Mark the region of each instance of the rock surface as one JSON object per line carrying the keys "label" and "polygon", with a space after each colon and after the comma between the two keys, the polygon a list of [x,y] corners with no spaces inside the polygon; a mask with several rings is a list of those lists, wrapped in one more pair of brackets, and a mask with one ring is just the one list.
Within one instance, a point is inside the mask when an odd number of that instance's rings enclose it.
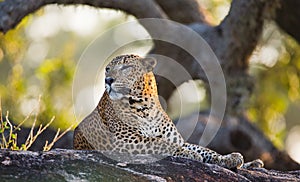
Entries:
{"label": "rock surface", "polygon": [[[300,181],[300,171],[281,172],[272,170],[260,169],[247,170],[243,169],[232,171],[215,165],[207,164],[180,158],[168,157],[152,163],[138,164],[127,164],[118,162],[107,157],[113,155],[113,153],[104,155],[100,152],[94,151],[81,151],[61,149],[57,149],[47,152],[16,151],[0,150],[0,177],[1,181],[88,181],[177,181]],[[148,156],[140,156],[135,159],[135,162],[142,162],[148,160],[155,160],[155,158]]]}

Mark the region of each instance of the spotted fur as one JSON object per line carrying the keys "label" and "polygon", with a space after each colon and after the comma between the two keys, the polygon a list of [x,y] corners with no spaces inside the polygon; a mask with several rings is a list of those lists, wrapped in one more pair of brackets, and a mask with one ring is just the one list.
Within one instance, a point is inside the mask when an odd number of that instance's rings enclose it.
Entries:
{"label": "spotted fur", "polygon": [[[134,55],[123,55],[115,58],[106,66],[106,89],[98,105],[93,112],[82,121],[75,130],[74,135],[74,149],[80,149],[123,152],[133,154],[164,154],[172,156],[178,156],[219,165],[228,168],[233,168],[240,167],[244,164],[243,156],[238,153],[233,153],[226,155],[221,155],[207,148],[192,144],[186,143],[167,114],[163,110],[159,102],[155,78],[152,71],[157,61],[151,58],[144,58]],[[251,163],[244,166],[260,167],[264,164],[260,161],[256,163]]]}

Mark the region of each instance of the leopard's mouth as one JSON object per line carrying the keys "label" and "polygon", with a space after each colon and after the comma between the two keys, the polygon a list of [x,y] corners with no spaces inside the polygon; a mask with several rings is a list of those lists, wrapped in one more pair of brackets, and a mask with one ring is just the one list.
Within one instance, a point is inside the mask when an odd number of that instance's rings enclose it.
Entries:
{"label": "leopard's mouth", "polygon": [[116,89],[113,88],[112,85],[105,84],[105,88],[107,93],[108,93],[110,98],[113,100],[119,100],[123,98],[125,96],[121,93],[123,92],[120,92]]}
{"label": "leopard's mouth", "polygon": [[110,94],[111,90],[112,90],[111,85],[107,84],[105,84],[105,89],[108,94]]}

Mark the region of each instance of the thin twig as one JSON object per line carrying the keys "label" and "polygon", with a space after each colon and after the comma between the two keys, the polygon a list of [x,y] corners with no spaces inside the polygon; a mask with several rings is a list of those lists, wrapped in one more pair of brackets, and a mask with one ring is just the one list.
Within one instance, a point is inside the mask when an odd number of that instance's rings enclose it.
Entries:
{"label": "thin twig", "polygon": [[0,147],[3,148],[4,148],[4,144],[5,140],[4,132],[5,128],[4,128],[4,124],[2,116],[2,109],[1,96],[0,98],[0,118],[1,124],[0,122],[1,126],[0,124],[1,128],[0,129],[3,129],[3,130],[2,134],[1,132],[2,140],[0,144]]}
{"label": "thin twig", "polygon": [[16,126],[14,128],[13,132],[14,132],[20,129],[21,126],[31,117],[34,110],[34,108],[25,118],[25,119]]}
{"label": "thin twig", "polygon": [[59,127],[51,143],[48,145],[48,140],[47,140],[43,149],[43,151],[49,151],[52,147],[53,145],[53,141],[56,140],[56,139],[58,136],[60,132],[60,128]]}
{"label": "thin twig", "polygon": [[[31,147],[41,133],[42,133],[52,124],[55,119],[54,115],[49,122],[44,126],[41,123],[36,133],[34,133],[34,131],[38,118],[38,116],[40,111],[40,107],[41,95],[39,98],[38,104],[39,102],[38,107],[32,110],[21,123],[18,124],[18,126],[13,126],[11,122],[9,120],[9,112],[7,111],[6,117],[6,121],[3,121],[2,115],[1,100],[0,101],[0,115],[1,127],[3,131],[1,134],[3,139],[2,140],[0,144],[1,149],[2,148],[10,148],[13,150],[26,150]],[[20,129],[21,125],[30,118],[34,110],[35,111],[36,111],[34,118],[34,120],[29,133],[25,142],[20,148],[17,145],[17,133],[14,132],[19,129]],[[50,144],[49,145],[47,140],[43,150],[47,151],[51,149],[56,141],[57,141],[64,135],[69,131],[70,131],[73,126],[73,125],[63,132],[64,133],[58,134],[60,133],[60,129],[59,128],[54,138]],[[6,137],[4,133],[6,129],[9,129],[9,133]]]}
{"label": "thin twig", "polygon": [[27,148],[25,149],[26,151],[29,147],[26,146],[31,146],[31,144],[30,144],[32,139],[34,135],[33,134],[35,126],[37,119],[37,115],[36,113],[34,121],[31,127],[30,132],[25,142],[25,145],[23,145]]}
{"label": "thin twig", "polygon": [[26,149],[30,148],[31,146],[37,138],[45,129],[49,127],[50,124],[54,121],[55,117],[53,116],[51,120],[43,127],[42,124],[40,126],[38,130],[34,136],[33,133],[31,137],[31,134],[28,142],[28,144],[26,141],[25,145]]}
{"label": "thin twig", "polygon": [[67,128],[64,132],[59,135],[60,129],[60,127],[58,130],[55,136],[50,144],[48,146],[48,141],[46,141],[43,151],[49,151],[58,140],[68,132],[71,130],[74,125],[73,123],[69,128]]}
{"label": "thin twig", "polygon": [[7,122],[9,126],[9,131],[10,129],[9,133],[8,142],[6,148],[8,148],[10,143],[12,140],[11,140],[13,132],[13,127],[11,123],[8,118],[9,114],[9,111],[7,111],[6,116],[6,122]]}

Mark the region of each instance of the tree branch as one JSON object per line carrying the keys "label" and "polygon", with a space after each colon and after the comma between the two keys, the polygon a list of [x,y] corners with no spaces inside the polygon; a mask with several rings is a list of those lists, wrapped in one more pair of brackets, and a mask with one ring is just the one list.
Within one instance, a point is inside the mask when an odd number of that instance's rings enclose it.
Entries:
{"label": "tree branch", "polygon": [[276,14],[276,21],[278,24],[282,29],[293,37],[300,43],[300,33],[299,35],[300,29],[300,20],[299,22],[300,13],[299,8],[300,10],[300,1],[298,0],[281,0],[281,6],[278,10]]}
{"label": "tree branch", "polygon": [[76,5],[80,4],[85,5],[89,5],[94,7],[105,8],[109,8],[123,11],[129,14],[131,14],[138,18],[167,18],[167,16],[154,1],[150,0],[7,0],[0,3],[0,31],[4,33],[13,28],[26,16],[34,12],[40,8],[46,5],[51,4],[72,5]]}
{"label": "tree branch", "polygon": [[[264,135],[261,131],[256,128],[251,122],[244,117],[229,117],[231,116],[225,118],[223,122],[227,122],[218,131],[216,135],[210,143],[209,142],[208,148],[212,149],[220,153],[224,154],[236,151],[240,151],[247,161],[254,160],[257,158],[259,158],[263,160],[266,168],[286,171],[289,170],[296,170],[300,168],[300,164],[297,163],[290,158],[286,152],[278,150]],[[194,121],[198,118],[198,122],[191,136],[188,140],[188,142],[202,145],[201,140],[200,140],[207,126],[209,117],[209,113],[195,113],[181,119],[180,123],[181,121],[187,125],[194,125],[189,121]]]}
{"label": "tree branch", "polygon": [[[264,20],[267,18],[271,18],[278,6],[278,1],[260,0],[233,0],[229,14],[226,17],[219,26],[212,27],[199,23],[195,23],[189,26],[202,36],[209,44],[218,58],[223,69],[227,83],[232,87],[228,89],[228,108],[234,110],[243,104],[240,104],[244,97],[249,95],[248,94],[252,91],[248,89],[253,87],[252,83],[252,79],[250,79],[246,72],[248,67],[248,58],[256,46],[262,32]],[[179,50],[175,48],[165,47],[163,49],[157,50],[162,54],[168,57],[171,57],[176,60],[185,67],[194,78],[203,79],[203,71],[195,60],[190,56],[183,53],[185,51],[178,52]],[[168,99],[173,90],[172,90],[183,83],[178,83],[179,85],[173,85],[164,80],[160,84],[165,86],[163,88],[159,88],[159,93],[166,99]],[[172,50],[176,50],[173,53]]]}
{"label": "tree branch", "polygon": [[195,23],[196,22],[201,23],[205,22],[205,19],[203,14],[201,13],[199,3],[195,0],[174,0],[170,1],[164,0],[155,0],[161,7],[169,17],[172,20],[185,24]]}
{"label": "tree branch", "polygon": [[207,32],[207,40],[213,49],[220,60],[224,68],[229,70],[225,71],[231,72],[231,68],[238,68],[244,70],[248,68],[248,58],[256,46],[262,32],[264,21],[268,18],[272,18],[275,14],[276,9],[279,5],[279,1],[257,0],[233,0],[229,13],[219,26],[215,27],[212,32]]}

